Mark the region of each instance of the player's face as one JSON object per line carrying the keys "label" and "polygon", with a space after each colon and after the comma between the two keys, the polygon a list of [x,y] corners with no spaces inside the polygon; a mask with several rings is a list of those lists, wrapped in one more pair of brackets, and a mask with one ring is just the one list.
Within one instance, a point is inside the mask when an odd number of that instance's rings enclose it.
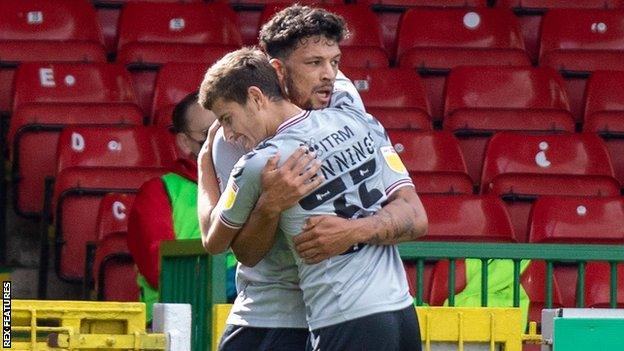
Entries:
{"label": "player's face", "polygon": [[248,151],[252,149],[259,143],[266,138],[266,129],[264,126],[264,121],[256,110],[252,109],[248,103],[244,105],[231,101],[226,101],[220,98],[212,105],[212,110],[217,117],[223,129],[225,137],[228,142],[237,144],[242,146]]}
{"label": "player's face", "polygon": [[329,104],[334,83],[338,70],[341,54],[338,43],[323,36],[314,36],[302,40],[296,48],[283,62],[284,66],[282,83],[286,94],[293,103],[304,109],[319,109],[327,107]]}

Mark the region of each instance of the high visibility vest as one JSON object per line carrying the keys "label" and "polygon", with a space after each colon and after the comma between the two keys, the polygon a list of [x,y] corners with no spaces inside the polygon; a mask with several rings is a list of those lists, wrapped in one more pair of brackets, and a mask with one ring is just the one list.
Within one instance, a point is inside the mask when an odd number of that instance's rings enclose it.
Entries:
{"label": "high visibility vest", "polygon": [[[491,259],[488,264],[487,307],[508,307],[513,306],[513,260]],[[455,295],[454,305],[457,307],[481,307],[481,259],[465,259],[466,286],[463,290]],[[523,320],[523,325],[526,328],[528,317],[528,312],[530,300],[522,285],[520,283],[520,302],[519,306],[522,312]],[[531,260],[522,260],[520,267],[520,274],[524,273]],[[448,307],[448,298],[443,304]]]}
{"label": "high visibility vest", "polygon": [[[172,209],[172,215],[173,227],[176,240],[193,239],[201,238],[201,232],[197,215],[197,183],[175,173],[167,173],[161,177],[169,197]],[[151,286],[143,276],[139,274],[137,278],[137,282],[141,290],[141,301],[146,303],[147,315],[148,320],[152,320],[152,310],[153,304],[159,301],[159,292]],[[228,253],[226,262],[228,270],[235,268],[237,263],[232,253]]]}

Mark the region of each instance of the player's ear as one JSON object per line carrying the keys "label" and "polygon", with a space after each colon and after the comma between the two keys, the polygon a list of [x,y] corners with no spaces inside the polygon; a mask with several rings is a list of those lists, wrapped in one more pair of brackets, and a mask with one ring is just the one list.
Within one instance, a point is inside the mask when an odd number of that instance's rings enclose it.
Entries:
{"label": "player's ear", "polygon": [[249,106],[258,110],[260,110],[263,106],[265,102],[264,100],[265,96],[259,88],[255,86],[250,86],[248,89],[247,103],[251,105]]}
{"label": "player's ear", "polygon": [[286,69],[284,63],[284,62],[277,58],[272,58],[271,60],[270,58],[270,63],[273,67],[275,70],[277,74],[280,86],[283,90],[285,85]]}

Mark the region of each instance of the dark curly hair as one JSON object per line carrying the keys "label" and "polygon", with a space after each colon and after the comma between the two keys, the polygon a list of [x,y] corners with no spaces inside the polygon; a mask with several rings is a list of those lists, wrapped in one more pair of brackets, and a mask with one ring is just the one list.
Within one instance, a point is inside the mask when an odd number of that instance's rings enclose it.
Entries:
{"label": "dark curly hair", "polygon": [[259,46],[271,57],[284,59],[288,57],[301,41],[307,38],[320,35],[339,43],[349,35],[345,20],[340,16],[324,9],[305,6],[295,4],[284,9],[275,14],[269,21],[262,26],[259,35]]}

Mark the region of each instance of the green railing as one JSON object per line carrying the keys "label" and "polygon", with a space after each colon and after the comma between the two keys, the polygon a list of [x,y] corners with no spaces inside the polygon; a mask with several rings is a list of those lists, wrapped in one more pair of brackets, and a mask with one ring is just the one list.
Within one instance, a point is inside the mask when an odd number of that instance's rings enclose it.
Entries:
{"label": "green railing", "polygon": [[513,306],[518,308],[519,304],[520,264],[522,259],[541,260],[546,261],[546,308],[552,307],[553,291],[552,287],[554,263],[578,263],[577,298],[577,307],[584,307],[585,271],[585,263],[591,261],[601,261],[610,263],[610,305],[615,309],[617,302],[617,263],[624,262],[624,245],[586,245],[552,244],[514,244],[480,243],[415,242],[399,244],[399,252],[403,260],[416,262],[417,275],[416,279],[417,285],[416,305],[423,305],[423,288],[424,264],[426,260],[449,260],[449,305],[454,306],[455,270],[456,260],[467,258],[481,259],[486,264],[482,264],[481,305],[487,306],[487,259],[511,259],[514,263],[514,283]]}
{"label": "green railing", "polygon": [[[546,261],[546,307],[552,307],[552,289],[554,264],[558,262],[578,263],[577,306],[584,307],[585,263],[591,261],[602,261],[611,263],[611,306],[615,308],[617,299],[617,263],[624,262],[624,245],[571,245],[549,244],[519,244],[436,242],[412,242],[399,245],[399,251],[402,259],[406,261],[415,261],[417,265],[417,288],[416,305],[423,305],[424,267],[425,261],[436,260],[449,260],[449,305],[454,305],[455,267],[456,259],[473,258],[485,261],[492,259],[510,259],[514,261],[514,287],[513,306],[518,308],[520,296],[520,263],[522,259],[542,260]],[[193,351],[207,350],[211,342],[212,305],[226,302],[225,282],[226,276],[225,255],[211,256],[204,251],[200,240],[186,240],[182,241],[169,241],[161,243],[161,301],[191,303],[193,314]],[[487,264],[482,267],[482,288],[481,300],[482,306],[487,306]]]}
{"label": "green railing", "polygon": [[219,303],[226,303],[226,261],[225,254],[214,256],[208,255],[202,246],[201,239],[191,240],[167,241],[162,242],[160,247],[161,259],[160,292],[160,298],[162,302],[179,303],[189,303],[192,307],[192,351],[205,351],[211,348],[211,339],[212,305]]}

